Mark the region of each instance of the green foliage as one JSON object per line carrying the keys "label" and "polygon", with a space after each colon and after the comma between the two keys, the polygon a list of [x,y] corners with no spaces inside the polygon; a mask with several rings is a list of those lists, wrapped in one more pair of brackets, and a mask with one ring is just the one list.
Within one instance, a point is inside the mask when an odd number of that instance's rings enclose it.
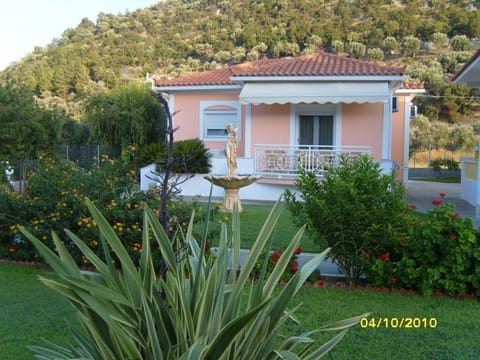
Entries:
{"label": "green foliage", "polygon": [[[258,259],[252,272],[251,275],[253,279],[257,279],[262,275],[270,275],[273,271],[276,265],[281,258],[283,254],[282,252],[265,250]],[[290,280],[293,275],[298,272],[299,268],[298,257],[302,252],[302,248],[299,246],[295,251],[295,256],[291,257],[283,274],[282,273],[281,281],[286,281]]]}
{"label": "green foliage", "polygon": [[[173,157],[174,165],[172,170],[176,173],[209,173],[211,165],[210,162],[211,155],[201,139],[187,139],[174,142],[174,148]],[[164,143],[153,143],[140,149],[134,160],[136,167],[140,168],[149,164],[154,163],[158,165],[162,170],[165,166],[167,157],[167,145]]]}
{"label": "green foliage", "polygon": [[[27,192],[22,195],[12,192],[0,192],[0,245],[0,257],[24,261],[39,261],[37,251],[18,233],[18,226],[22,225],[53,249],[54,245],[49,239],[51,230],[61,233],[67,228],[79,234],[93,251],[99,252],[100,240],[97,235],[96,222],[89,216],[83,200],[88,197],[103,211],[109,222],[118,233],[121,240],[133,258],[139,257],[141,247],[138,238],[142,224],[142,204],[149,204],[156,214],[160,215],[159,202],[161,198],[158,190],[143,192],[136,191],[136,173],[127,155],[115,161],[102,154],[99,163],[91,167],[88,172],[69,161],[47,157],[42,157],[38,160],[34,170],[29,174]],[[195,201],[187,203],[176,197],[172,197],[168,202],[170,219],[172,224],[170,231],[177,231],[177,226],[184,227],[188,223],[192,208],[202,214],[206,208]],[[79,264],[90,266],[78,251],[71,254]]]}
{"label": "green foliage", "polygon": [[470,41],[466,35],[456,35],[452,37],[450,41],[450,45],[454,51],[466,51],[471,49],[471,45]]}
{"label": "green foliage", "polygon": [[365,45],[355,41],[353,41],[348,44],[347,48],[347,52],[348,56],[357,59],[364,57],[366,52],[366,48]]}
{"label": "green foliage", "polygon": [[[444,51],[445,36],[449,36],[453,47],[467,50],[467,42],[480,36],[480,12],[471,10],[469,2],[439,0],[434,5],[427,3],[404,4],[375,1],[358,3],[342,1],[330,4],[320,1],[290,1],[285,3],[231,0],[227,2],[202,0],[192,2],[170,1],[160,2],[147,8],[116,15],[100,13],[96,22],[82,20],[77,27],[67,30],[47,47],[35,49],[33,53],[0,74],[0,82],[13,81],[26,84],[48,108],[61,105],[66,113],[78,119],[82,116],[83,104],[90,95],[125,84],[142,82],[146,73],[157,74],[163,78],[171,78],[241,61],[258,59],[265,55],[272,57],[316,53],[321,46],[335,53],[344,53],[344,44],[354,41],[370,49],[381,46],[391,66],[406,63],[411,67],[432,60]],[[406,57],[397,58],[400,40],[410,36],[422,41],[431,41],[437,44],[435,49],[421,49],[418,57],[413,60],[409,49]],[[427,83],[428,94],[441,95],[436,88],[430,88]],[[437,103],[443,103],[446,98],[438,98]],[[412,50],[417,55],[416,44]]]}
{"label": "green foliage", "polygon": [[112,145],[121,145],[125,146],[129,145],[142,146],[157,141],[161,141],[164,137],[166,124],[163,109],[161,105],[150,92],[141,87],[132,86],[115,89],[111,92],[106,92],[90,97],[85,109],[87,120],[90,126],[92,139],[102,144]]}
{"label": "green foliage", "polygon": [[60,136],[62,126],[66,119],[56,111],[50,110],[44,110],[38,107],[33,101],[33,95],[31,91],[24,86],[14,86],[10,83],[8,87],[0,87],[0,126],[2,130],[0,132],[0,160],[9,160],[13,163],[14,160],[34,157],[36,153],[43,151],[51,151],[62,140]]}
{"label": "green foliage", "polygon": [[413,36],[405,36],[401,41],[400,46],[403,56],[408,57],[415,57],[418,53],[420,49],[421,41],[417,38]]}
{"label": "green foliage", "polygon": [[431,167],[435,170],[447,169],[450,170],[457,170],[460,168],[460,164],[456,161],[454,159],[448,158],[439,158],[432,160],[430,163],[430,167]]}
{"label": "green foliage", "polygon": [[384,55],[383,51],[379,48],[370,48],[368,51],[368,60],[371,61],[381,61],[384,59]]}
{"label": "green foliage", "polygon": [[419,290],[426,294],[438,291],[452,295],[462,295],[466,293],[480,295],[480,233],[474,228],[470,219],[461,218],[455,211],[455,205],[451,203],[444,203],[442,199],[447,195],[442,193],[440,199],[433,200],[433,204],[437,206],[429,211],[426,216],[419,218],[411,211],[405,214],[405,221],[408,226],[405,233],[392,242],[389,251],[389,258],[384,260],[378,259],[371,261],[372,266],[368,278],[376,285]]}
{"label": "green foliage", "polygon": [[331,255],[349,281],[357,283],[368,268],[364,253],[379,254],[384,253],[387,245],[395,238],[402,227],[402,212],[406,207],[404,196],[405,190],[402,184],[395,179],[394,175],[383,175],[379,164],[375,162],[368,156],[361,156],[350,160],[345,156],[341,158],[339,167],[328,171],[323,180],[319,181],[314,174],[302,171],[296,183],[298,187],[301,198],[297,198],[296,194],[287,190],[285,194],[285,200],[296,224],[305,223],[314,240],[320,245],[327,245],[332,248]]}
{"label": "green foliage", "polygon": [[[275,292],[276,286],[287,264],[288,259],[293,255],[301,237],[301,230],[295,237],[270,275],[250,284],[246,281],[267,242],[278,217],[280,208],[278,204],[274,207],[240,272],[229,271],[230,260],[233,269],[237,269],[240,247],[238,213],[230,236],[225,226],[222,230],[220,251],[214,261],[204,258],[205,236],[199,244],[192,235],[192,221],[185,236],[169,239],[153,212],[145,206],[142,234],[138,236],[142,246],[142,254],[137,262],[132,260],[114,230],[96,207],[89,200],[86,205],[97,223],[105,255],[113,252],[119,260],[118,268],[108,258],[104,261],[89,249],[79,237],[67,230],[68,242],[77,246],[95,267],[95,272],[83,272],[77,267],[68,250],[58,236],[52,234],[58,254],[46,247],[43,242],[26,231],[21,229],[58,275],[60,280],[41,278],[44,283],[64,296],[75,308],[82,326],[82,331],[72,330],[77,345],[66,348],[54,345],[51,349],[31,347],[43,359],[73,358],[102,359],[272,359],[292,358],[318,359],[329,351],[341,340],[348,328],[358,323],[361,317],[356,317],[318,328],[302,335],[280,338],[279,329],[295,311],[287,308],[290,298],[296,294],[308,277],[323,259],[328,250],[317,256],[294,275],[284,287]],[[338,335],[320,347],[310,338],[315,332],[340,331]],[[167,270],[161,274],[156,273],[152,257],[154,251],[161,252]],[[158,247],[158,251],[150,246],[150,237]]]}

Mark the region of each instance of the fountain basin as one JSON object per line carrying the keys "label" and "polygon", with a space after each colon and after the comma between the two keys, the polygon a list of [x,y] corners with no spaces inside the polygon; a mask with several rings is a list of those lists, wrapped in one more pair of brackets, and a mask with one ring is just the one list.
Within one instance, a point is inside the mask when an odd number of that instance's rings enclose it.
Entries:
{"label": "fountain basin", "polygon": [[239,212],[242,212],[241,201],[239,195],[239,189],[243,187],[247,186],[253,183],[258,180],[262,176],[254,175],[208,175],[203,178],[209,181],[213,184],[220,187],[224,188],[225,192],[223,206],[220,210],[221,212],[232,213],[236,204]]}

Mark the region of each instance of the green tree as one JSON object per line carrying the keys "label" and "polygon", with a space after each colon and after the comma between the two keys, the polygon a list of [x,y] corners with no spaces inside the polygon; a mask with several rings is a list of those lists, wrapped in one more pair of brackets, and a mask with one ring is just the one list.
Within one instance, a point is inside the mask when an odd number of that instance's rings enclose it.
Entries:
{"label": "green tree", "polygon": [[348,43],[347,50],[348,56],[357,59],[364,57],[366,52],[366,48],[365,45],[355,41]]}
{"label": "green tree", "polygon": [[418,53],[420,49],[421,43],[421,41],[417,38],[413,36],[407,36],[402,39],[400,46],[403,55],[407,57],[415,57]]}
{"label": "green tree", "polygon": [[162,106],[155,99],[150,92],[139,86],[127,86],[111,91],[104,92],[96,96],[92,96],[87,103],[85,108],[86,120],[91,129],[92,140],[109,145],[121,145],[125,146],[129,145],[142,146],[153,142],[164,141],[165,117]]}
{"label": "green tree", "polygon": [[399,47],[399,45],[397,41],[394,37],[386,37],[383,42],[382,45],[382,47],[385,53],[387,53],[391,55],[395,53],[395,51],[397,51]]}
{"label": "green tree", "polygon": [[476,139],[472,125],[463,124],[461,125],[456,125],[451,134],[452,143],[454,151],[457,149],[462,150],[473,150],[476,143]]}
{"label": "green tree", "polygon": [[7,88],[0,87],[0,126],[2,130],[0,132],[0,160],[17,160],[35,157],[38,152],[43,151],[52,151],[61,141],[61,129],[66,118],[56,111],[40,109],[33,101],[33,93],[27,88],[23,86],[14,84],[10,84]]}
{"label": "green tree", "polygon": [[455,36],[451,38],[450,43],[451,46],[454,51],[466,51],[471,49],[471,43],[467,36],[465,35],[455,35]]}
{"label": "green tree", "polygon": [[383,51],[379,48],[370,48],[367,55],[369,61],[381,61],[384,59],[384,55]]}

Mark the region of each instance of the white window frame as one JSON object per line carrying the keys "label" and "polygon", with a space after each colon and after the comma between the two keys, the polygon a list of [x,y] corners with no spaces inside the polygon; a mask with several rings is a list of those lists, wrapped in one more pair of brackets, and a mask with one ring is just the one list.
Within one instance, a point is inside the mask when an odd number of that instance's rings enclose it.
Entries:
{"label": "white window frame", "polygon": [[341,104],[298,104],[291,107],[291,133],[293,137],[291,135],[291,144],[300,145],[300,116],[333,116],[333,142],[332,146],[341,146],[342,144],[341,140],[342,128],[342,113]]}
{"label": "white window frame", "polygon": [[[226,117],[225,121],[225,126],[229,123],[236,123],[238,130],[238,136],[240,139],[241,129],[241,106],[239,101],[200,101],[200,129],[199,138],[203,140],[210,141],[224,141],[228,140],[228,135],[208,135],[208,129],[207,118],[208,112],[218,112],[218,114],[224,113]],[[211,109],[215,107],[225,107],[229,109]]]}

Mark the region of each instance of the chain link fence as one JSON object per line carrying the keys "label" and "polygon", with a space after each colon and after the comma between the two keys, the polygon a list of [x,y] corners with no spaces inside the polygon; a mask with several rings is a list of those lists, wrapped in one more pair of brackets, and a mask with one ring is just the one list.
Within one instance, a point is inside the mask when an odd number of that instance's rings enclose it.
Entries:
{"label": "chain link fence", "polygon": [[110,158],[115,159],[121,157],[121,148],[120,146],[112,148],[107,146],[99,145],[61,145],[57,150],[57,154],[58,154],[68,160],[75,162],[79,166],[88,170],[94,164],[98,164],[102,155],[106,155]]}

